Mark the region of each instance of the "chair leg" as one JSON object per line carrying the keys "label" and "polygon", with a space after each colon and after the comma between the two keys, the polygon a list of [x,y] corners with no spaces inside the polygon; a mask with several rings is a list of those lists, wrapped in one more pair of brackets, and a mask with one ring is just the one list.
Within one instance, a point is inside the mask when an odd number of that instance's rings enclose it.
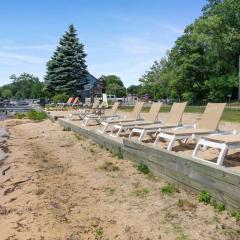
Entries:
{"label": "chair leg", "polygon": [[157,145],[159,143],[160,135],[159,133],[156,137],[155,142],[154,140],[154,145]]}
{"label": "chair leg", "polygon": [[88,122],[89,122],[90,118],[86,117],[82,120],[82,125],[85,126],[87,126]]}
{"label": "chair leg", "polygon": [[144,139],[145,135],[145,131],[143,130],[140,135],[138,139],[139,142],[140,140],[140,142]]}
{"label": "chair leg", "polygon": [[167,150],[170,151],[171,151],[175,143],[176,137],[174,136],[172,136],[167,147]]}
{"label": "chair leg", "polygon": [[220,165],[220,167],[223,163],[225,157],[228,151],[228,146],[226,144],[222,144],[221,149],[220,147],[220,151],[217,161],[217,165]]}
{"label": "chair leg", "polygon": [[199,158],[197,156],[199,148],[202,146],[204,147],[204,146],[201,141],[201,139],[197,144],[192,154],[193,159],[194,158]]}
{"label": "chair leg", "polygon": [[128,138],[131,139],[133,135],[134,131],[132,130],[130,133]]}

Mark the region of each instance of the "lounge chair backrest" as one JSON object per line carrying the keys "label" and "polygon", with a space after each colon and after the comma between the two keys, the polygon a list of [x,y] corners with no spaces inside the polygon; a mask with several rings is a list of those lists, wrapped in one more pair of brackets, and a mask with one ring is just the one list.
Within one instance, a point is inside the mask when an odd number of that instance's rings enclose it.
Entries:
{"label": "lounge chair backrest", "polygon": [[131,118],[136,119],[140,118],[139,117],[139,115],[144,104],[144,102],[137,102],[135,105],[135,106],[132,112],[131,113]]}
{"label": "lounge chair backrest", "polygon": [[186,106],[187,104],[187,102],[182,102],[180,103],[173,103],[173,104],[169,113],[165,122],[165,124],[170,125],[178,126],[181,122],[182,117]]}
{"label": "lounge chair backrest", "polygon": [[120,103],[121,102],[115,102],[112,107],[112,108],[107,111],[106,114],[108,116],[114,116],[115,115]]}
{"label": "lounge chair backrest", "polygon": [[201,129],[205,129],[213,131],[216,131],[220,120],[225,107],[226,103],[208,103],[203,114],[203,116],[201,120],[197,123],[197,128]]}
{"label": "lounge chair backrest", "polygon": [[73,103],[71,102],[75,99],[72,97],[70,97],[67,102],[67,104]]}
{"label": "lounge chair backrest", "polygon": [[79,97],[76,97],[73,102],[73,104],[77,104],[79,100]]}
{"label": "lounge chair backrest", "polygon": [[158,114],[162,105],[162,103],[158,102],[156,102],[152,104],[150,109],[148,113],[146,115],[145,120],[152,122],[156,122],[158,119]]}

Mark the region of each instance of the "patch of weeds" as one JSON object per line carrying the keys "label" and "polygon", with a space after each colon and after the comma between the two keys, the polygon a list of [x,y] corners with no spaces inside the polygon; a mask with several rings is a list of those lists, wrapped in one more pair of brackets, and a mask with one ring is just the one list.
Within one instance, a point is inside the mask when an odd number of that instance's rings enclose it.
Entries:
{"label": "patch of weeds", "polygon": [[143,198],[147,196],[150,191],[148,188],[144,188],[134,191],[134,195],[138,197]]}
{"label": "patch of weeds", "polygon": [[18,119],[22,119],[27,117],[26,113],[18,112],[13,116]]}
{"label": "patch of weeds", "polygon": [[188,238],[183,232],[182,227],[178,224],[173,224],[173,231],[174,231],[176,235],[178,235],[176,239],[177,240],[188,240]]}
{"label": "patch of weeds", "polygon": [[218,202],[214,200],[214,202],[213,200],[211,204],[217,211],[221,212],[225,210],[225,204],[221,202]]}
{"label": "patch of weeds", "polygon": [[69,127],[65,127],[64,126],[63,131],[71,131],[71,128]]}
{"label": "patch of weeds", "polygon": [[177,205],[181,210],[186,211],[191,211],[195,210],[197,206],[195,206],[197,205],[187,199],[179,199]]}
{"label": "patch of weeds", "polygon": [[155,176],[152,172],[149,172],[146,176],[148,180],[152,181],[156,181],[157,180]]}
{"label": "patch of weeds", "polygon": [[75,133],[74,136],[75,136],[77,140],[82,141],[86,141],[86,138],[83,136],[79,134]]}
{"label": "patch of weeds", "polygon": [[116,189],[110,187],[106,187],[108,188],[104,188],[106,189],[104,190],[107,194],[111,196],[112,195],[115,193]]}
{"label": "patch of weeds", "polygon": [[175,188],[177,187],[173,184],[169,184],[161,188],[161,192],[165,195],[171,195],[177,192],[180,192],[178,188]]}
{"label": "patch of weeds", "polygon": [[118,159],[123,159],[123,152],[121,148],[119,146],[118,151],[116,155]]}
{"label": "patch of weeds", "polygon": [[211,200],[211,194],[205,190],[204,190],[200,192],[198,196],[198,201],[201,202],[206,203],[204,204],[209,204]]}
{"label": "patch of weeds", "polygon": [[235,218],[237,222],[240,222],[240,212],[236,211],[237,210],[230,209],[228,212],[228,213],[230,216]]}
{"label": "patch of weeds", "polygon": [[43,121],[43,120],[47,119],[47,114],[45,112],[41,112],[34,109],[30,110],[27,114],[27,117],[31,120],[39,121]]}
{"label": "patch of weeds", "polygon": [[103,228],[102,227],[96,228],[95,232],[96,230],[96,236],[98,237],[102,237],[104,232],[103,233]]}
{"label": "patch of weeds", "polygon": [[100,169],[111,172],[112,171],[119,171],[119,167],[115,165],[114,164],[114,163],[107,161],[105,161],[103,165],[100,166]]}
{"label": "patch of weeds", "polygon": [[150,171],[147,165],[143,163],[140,163],[137,167],[138,171],[139,171],[145,174],[149,174],[150,172]]}

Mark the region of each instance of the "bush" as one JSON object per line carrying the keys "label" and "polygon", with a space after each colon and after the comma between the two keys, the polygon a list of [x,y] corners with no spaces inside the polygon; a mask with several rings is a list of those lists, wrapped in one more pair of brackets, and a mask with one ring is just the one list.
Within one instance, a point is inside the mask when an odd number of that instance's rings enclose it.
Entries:
{"label": "bush", "polygon": [[47,119],[47,114],[44,112],[37,111],[33,109],[29,111],[27,115],[30,120],[41,121]]}
{"label": "bush", "polygon": [[67,94],[65,93],[59,93],[61,94],[56,94],[52,99],[55,104],[58,103],[62,102],[63,103],[67,102],[68,98],[69,98]]}
{"label": "bush", "polygon": [[198,201],[201,202],[206,203],[204,204],[209,204],[211,200],[211,194],[208,192],[204,190],[200,192],[198,196]]}
{"label": "bush", "polygon": [[145,174],[149,174],[150,171],[147,165],[143,163],[140,163],[137,168],[138,170],[139,171]]}

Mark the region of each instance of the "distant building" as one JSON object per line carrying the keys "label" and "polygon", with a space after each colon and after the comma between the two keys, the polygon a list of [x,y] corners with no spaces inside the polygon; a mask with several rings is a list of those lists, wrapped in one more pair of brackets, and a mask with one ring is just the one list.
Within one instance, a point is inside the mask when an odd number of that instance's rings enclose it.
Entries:
{"label": "distant building", "polygon": [[89,73],[86,76],[86,77],[85,81],[80,84],[78,84],[78,87],[77,92],[80,98],[80,99],[81,102],[85,102],[85,98],[90,98],[92,99],[102,97],[102,93],[105,93],[106,87],[105,81],[103,77],[101,77],[98,79]]}

